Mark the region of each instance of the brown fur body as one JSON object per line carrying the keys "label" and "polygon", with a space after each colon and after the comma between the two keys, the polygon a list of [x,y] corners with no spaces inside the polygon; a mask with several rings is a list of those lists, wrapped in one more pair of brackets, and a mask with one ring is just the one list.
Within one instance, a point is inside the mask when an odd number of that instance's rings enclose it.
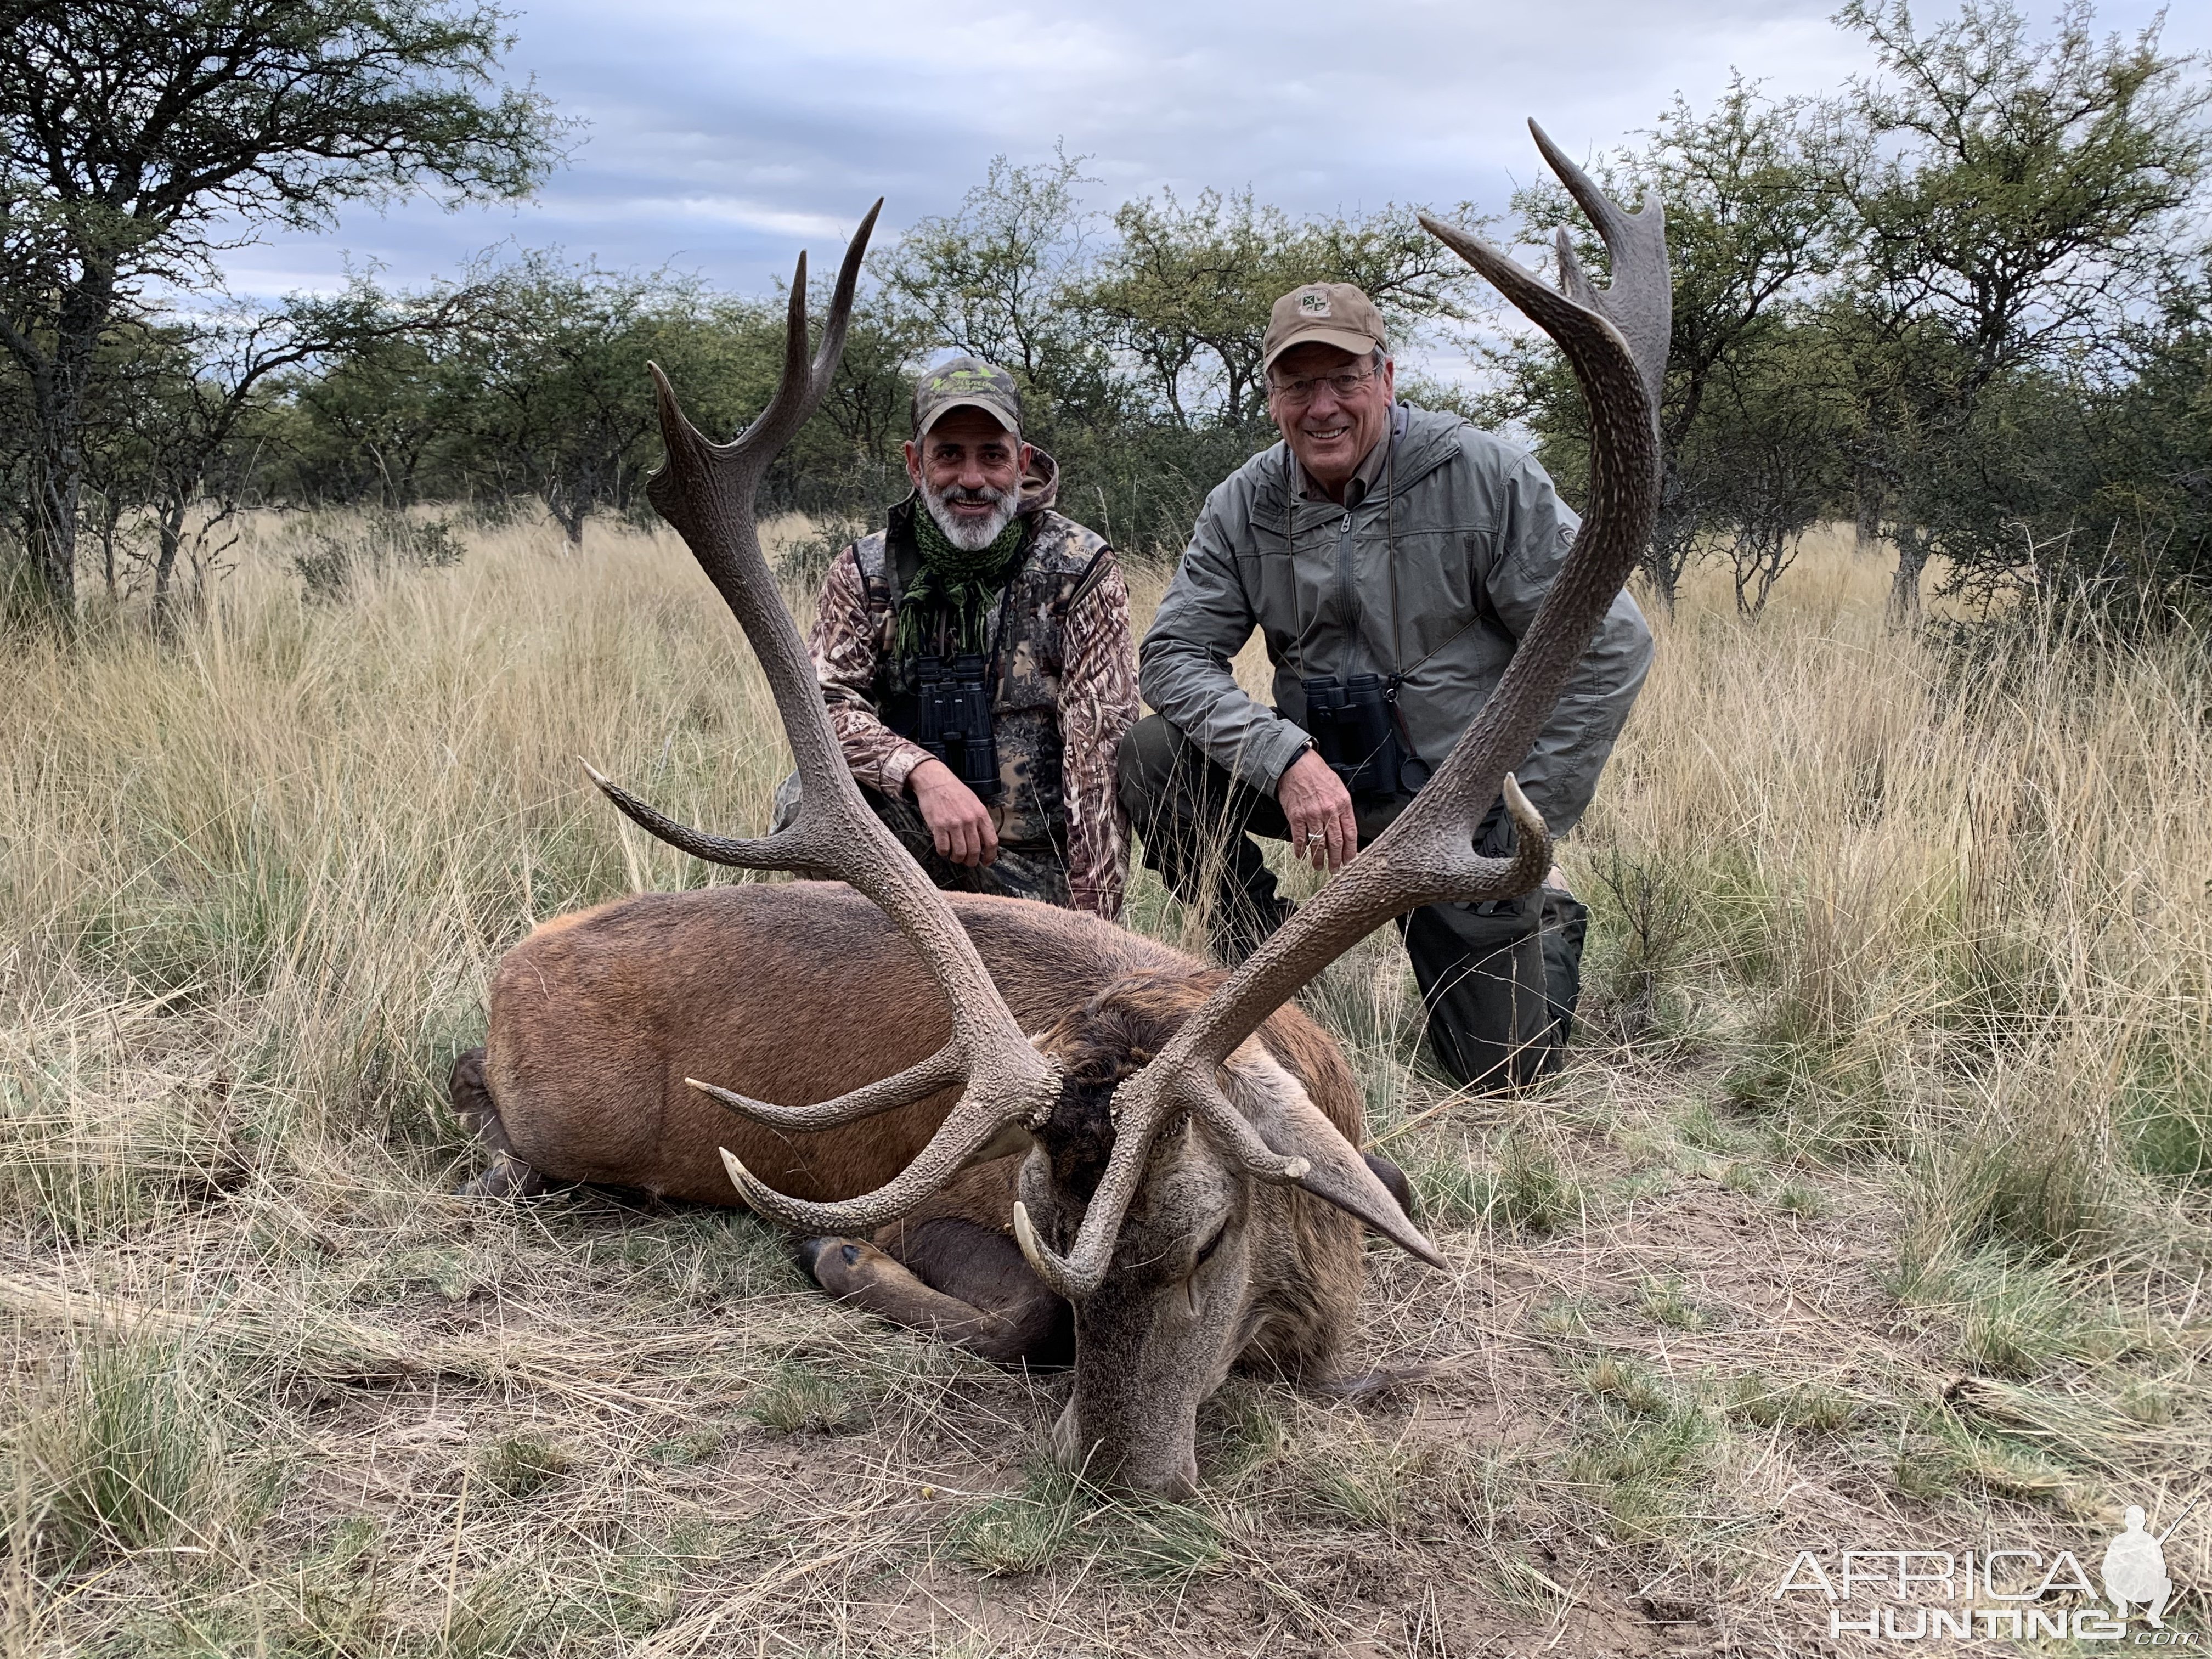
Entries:
{"label": "brown fur body", "polygon": [[[643,895],[546,922],[507,954],[496,971],[480,1085],[465,1060],[456,1072],[456,1100],[496,1159],[480,1191],[536,1191],[544,1177],[614,1184],[694,1201],[737,1206],[720,1147],[775,1188],[808,1200],[845,1199],[888,1183],[919,1153],[958,1097],[951,1089],[897,1110],[816,1134],[780,1132],[730,1112],[684,1084],[695,1077],[781,1105],[803,1105],[852,1090],[927,1057],[948,1039],[950,1016],[939,987],[878,908],[842,884],[800,882]],[[1113,1142],[1107,1103],[1115,1082],[1143,1064],[1220,979],[1194,957],[1081,914],[1016,899],[946,896],[1017,1018],[1059,1062],[1072,1084],[1038,1140],[1061,1184],[1086,1196]],[[810,1262],[826,1288],[1002,1359],[1054,1360],[1066,1344],[1063,1307],[1027,1270],[1008,1232],[1023,1152],[976,1165],[871,1243],[828,1240]],[[1236,1349],[1245,1363],[1318,1377],[1350,1332],[1364,1276],[1358,1224],[1339,1209],[1294,1187],[1262,1187],[1246,1200],[1255,1271]],[[1259,1041],[1355,1147],[1363,1132],[1361,1093],[1337,1046],[1305,1014],[1286,1007],[1268,1018]]]}

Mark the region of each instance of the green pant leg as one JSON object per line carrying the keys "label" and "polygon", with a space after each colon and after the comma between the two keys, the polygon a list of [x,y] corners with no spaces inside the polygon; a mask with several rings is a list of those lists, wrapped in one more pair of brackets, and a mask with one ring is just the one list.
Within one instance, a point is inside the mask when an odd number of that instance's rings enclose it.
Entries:
{"label": "green pant leg", "polygon": [[1030,899],[1065,908],[1073,907],[1064,849],[1049,843],[1036,844],[1000,842],[996,858],[989,864],[969,866],[954,863],[937,852],[933,835],[915,799],[903,793],[895,797],[863,786],[860,793],[878,817],[890,828],[932,881],[939,890]]}
{"label": "green pant leg", "polygon": [[[861,785],[861,795],[878,818],[889,828],[935,886],[944,890],[981,893],[1030,899],[1066,908],[1073,907],[1064,849],[1050,843],[1015,845],[1001,842],[998,856],[989,866],[965,866],[953,863],[938,853],[933,835],[913,798],[902,793],[895,797]],[[776,793],[772,830],[781,830],[796,820],[800,798],[796,773],[787,778]]]}
{"label": "green pant leg", "polygon": [[1231,965],[1240,963],[1281,924],[1291,910],[1251,836],[1287,839],[1288,825],[1279,802],[1237,780],[1164,719],[1154,714],[1135,723],[1123,738],[1117,758],[1117,791],[1142,848],[1143,859],[1183,903],[1206,907],[1215,952]]}
{"label": "green pant leg", "polygon": [[1578,991],[1580,950],[1587,911],[1568,895],[1547,888],[1516,900],[1427,906],[1401,920],[1401,931],[1429,1017],[1428,1035],[1433,1054],[1446,1073],[1462,1084],[1486,1092],[1527,1085],[1557,1067],[1562,1057]]}

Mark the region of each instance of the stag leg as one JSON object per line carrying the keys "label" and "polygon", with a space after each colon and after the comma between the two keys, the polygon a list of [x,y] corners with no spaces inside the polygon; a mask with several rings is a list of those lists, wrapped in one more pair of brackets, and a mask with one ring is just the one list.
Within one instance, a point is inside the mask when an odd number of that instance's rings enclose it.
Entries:
{"label": "stag leg", "polygon": [[457,1188],[458,1196],[496,1198],[537,1196],[550,1189],[554,1182],[515,1154],[485,1078],[485,1048],[478,1047],[457,1056],[449,1078],[449,1096],[457,1116],[491,1156],[486,1168]]}
{"label": "stag leg", "polygon": [[830,1293],[896,1323],[962,1346],[996,1364],[1061,1368],[1073,1362],[1073,1310],[1035,1277],[1012,1238],[958,1218],[939,1218],[886,1229],[899,1255],[865,1240],[828,1237],[808,1239],[800,1246],[801,1258],[817,1279]]}

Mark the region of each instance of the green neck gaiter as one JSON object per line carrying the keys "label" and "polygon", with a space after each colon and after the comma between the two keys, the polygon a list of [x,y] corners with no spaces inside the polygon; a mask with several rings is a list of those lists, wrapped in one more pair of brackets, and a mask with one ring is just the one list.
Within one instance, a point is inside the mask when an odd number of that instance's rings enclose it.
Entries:
{"label": "green neck gaiter", "polygon": [[911,518],[921,563],[920,577],[901,602],[897,635],[898,652],[903,658],[931,653],[981,653],[988,645],[990,607],[1018,564],[1025,533],[1024,522],[1017,515],[993,543],[973,551],[960,548],[947,536],[925,503],[916,500]]}

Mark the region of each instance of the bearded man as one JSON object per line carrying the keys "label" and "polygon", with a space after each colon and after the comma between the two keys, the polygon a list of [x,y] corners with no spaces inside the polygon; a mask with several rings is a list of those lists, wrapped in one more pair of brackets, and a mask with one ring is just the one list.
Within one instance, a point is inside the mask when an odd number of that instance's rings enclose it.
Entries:
{"label": "bearded man", "polygon": [[[1019,390],[1005,370],[964,356],[925,373],[915,387],[905,459],[914,493],[890,510],[886,528],[845,548],[830,567],[809,646],[836,734],[861,793],[939,887],[1035,899],[1115,920],[1121,907],[1129,842],[1114,781],[1117,744],[1137,715],[1127,592],[1104,539],[1053,509],[1060,479],[1052,457],[1022,441]],[[795,775],[777,792],[776,829],[795,819],[799,793]]]}
{"label": "bearded man", "polygon": [[[1262,344],[1270,411],[1283,437],[1212,491],[1140,652],[1139,690],[1158,713],[1133,726],[1120,754],[1121,793],[1152,866],[1186,902],[1208,906],[1216,951],[1232,963],[1251,953],[1290,912],[1252,836],[1277,837],[1324,871],[1339,868],[1396,818],[1494,690],[1567,554],[1579,523],[1534,459],[1456,417],[1398,404],[1382,318],[1364,294],[1347,283],[1309,283],[1277,301]],[[1480,1089],[1510,1088],[1554,1066],[1571,1030],[1586,915],[1555,871],[1539,892],[1519,900],[1425,906],[1400,921],[1427,1011],[1431,1048],[1448,1073]],[[1555,835],[1565,836],[1580,818],[1647,672],[1651,636],[1632,599],[1619,597],[1516,777]],[[1273,708],[1244,693],[1229,665],[1256,629],[1274,667]],[[1516,837],[1501,801],[1490,809],[1478,850],[1507,855]]]}

